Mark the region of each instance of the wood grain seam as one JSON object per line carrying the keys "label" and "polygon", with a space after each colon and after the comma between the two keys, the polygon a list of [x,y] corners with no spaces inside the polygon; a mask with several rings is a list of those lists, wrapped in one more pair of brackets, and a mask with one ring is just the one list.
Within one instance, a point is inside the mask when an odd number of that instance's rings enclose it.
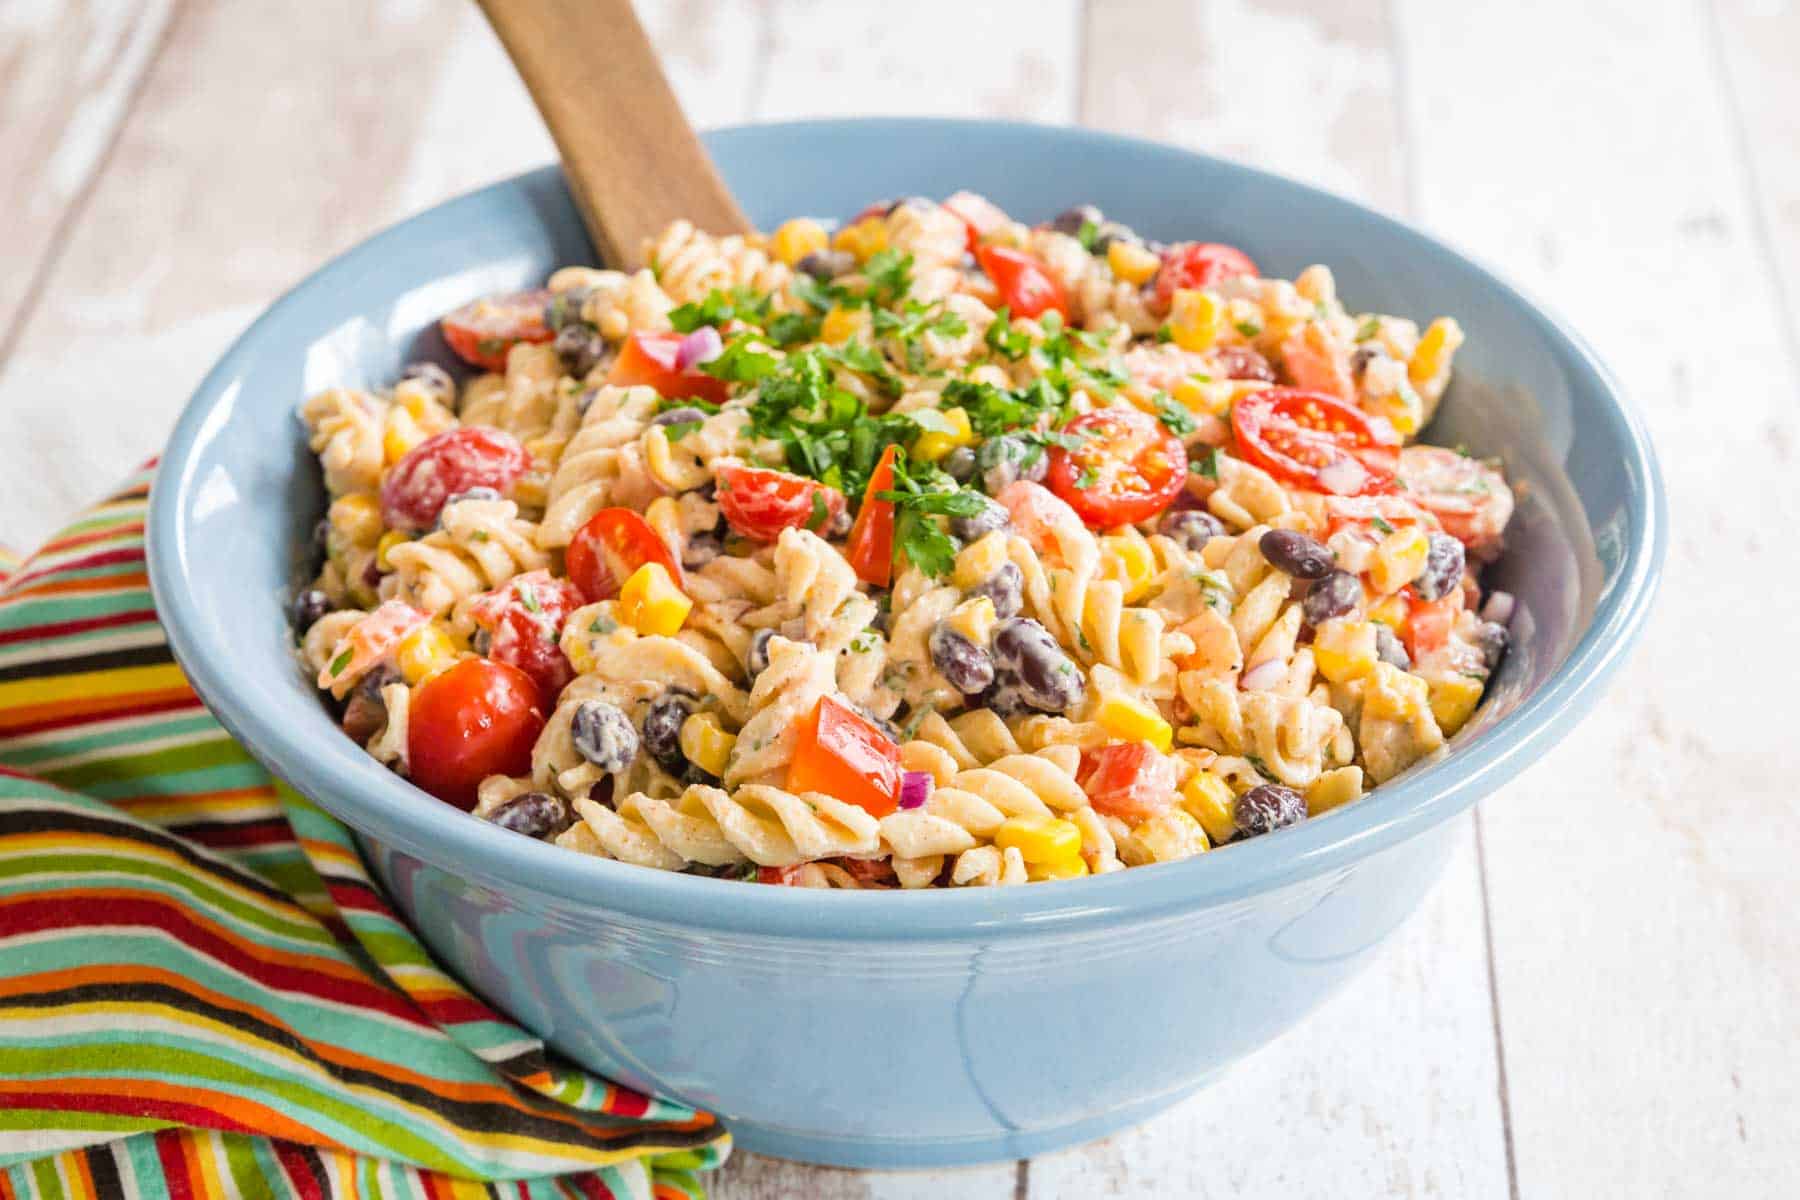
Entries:
{"label": "wood grain seam", "polygon": [[1520,1196],[1508,1082],[1489,893],[1487,860],[1482,815],[1478,804],[1473,811],[1478,878],[1480,882],[1482,927],[1496,1065],[1497,1084],[1509,1198],[1519,1200]]}

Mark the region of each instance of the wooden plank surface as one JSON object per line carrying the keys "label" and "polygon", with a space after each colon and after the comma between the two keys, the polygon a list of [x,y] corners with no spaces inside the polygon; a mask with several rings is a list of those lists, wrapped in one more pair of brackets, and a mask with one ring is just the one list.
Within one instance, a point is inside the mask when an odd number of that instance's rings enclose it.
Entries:
{"label": "wooden plank surface", "polygon": [[1761,244],[1707,13],[1701,4],[1447,6],[1404,0],[1396,16],[1410,77],[1421,214],[1548,296],[1595,342],[1649,418],[1668,480],[1673,538],[1658,609],[1642,646],[1581,732],[1543,759],[1504,800],[1484,807],[1494,945],[1521,1196],[1793,1196],[1800,1159],[1800,924],[1793,919],[1793,849],[1800,837],[1791,784],[1800,765],[1778,653],[1758,643],[1792,628],[1793,554],[1781,544],[1800,512],[1792,482],[1797,388],[1766,248]]}

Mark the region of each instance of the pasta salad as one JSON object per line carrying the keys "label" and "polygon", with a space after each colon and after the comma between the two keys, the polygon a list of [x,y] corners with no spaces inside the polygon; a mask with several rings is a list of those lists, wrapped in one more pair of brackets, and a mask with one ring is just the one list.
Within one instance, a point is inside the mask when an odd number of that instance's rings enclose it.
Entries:
{"label": "pasta salad", "polygon": [[1506,647],[1510,597],[1482,594],[1477,572],[1498,553],[1514,500],[1498,465],[1414,441],[1443,395],[1462,334],[1456,323],[1349,311],[1324,265],[1276,280],[1228,244],[1150,242],[1087,204],[1030,227],[969,192],[874,205],[836,227],[796,218],[767,235],[713,236],[676,221],[647,247],[643,271],[562,268],[541,289],[482,299],[442,318],[443,340],[472,374],[419,362],[387,390],[328,389],[300,409],[331,500],[317,537],[323,566],[293,604],[301,655],[353,739],[429,794],[516,833],[643,867],[807,887],[910,888],[1052,881],[1190,857],[1348,805],[1441,747],[1472,715]]}

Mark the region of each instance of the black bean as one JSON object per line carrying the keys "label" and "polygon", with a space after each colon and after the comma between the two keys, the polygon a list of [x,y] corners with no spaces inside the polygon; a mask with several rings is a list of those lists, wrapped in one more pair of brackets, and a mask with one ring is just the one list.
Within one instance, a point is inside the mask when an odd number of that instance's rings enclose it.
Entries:
{"label": "black bean", "polygon": [[1091,225],[1097,228],[1103,223],[1104,217],[1100,209],[1092,204],[1080,204],[1065,210],[1054,218],[1050,223],[1051,230],[1073,236],[1078,236],[1084,225]]}
{"label": "black bean", "polygon": [[1461,584],[1465,563],[1464,545],[1456,538],[1438,531],[1430,531],[1428,535],[1428,553],[1425,565],[1419,576],[1411,582],[1421,599],[1428,601],[1439,599]]}
{"label": "black bean", "polygon": [[1404,670],[1409,670],[1412,664],[1410,657],[1401,641],[1387,625],[1376,622],[1376,646],[1377,656],[1380,661]]}
{"label": "black bean", "polygon": [[687,760],[681,748],[679,737],[682,726],[694,710],[693,700],[678,692],[670,692],[655,701],[646,712],[642,725],[642,745],[654,760],[667,771],[678,776],[685,768]]}
{"label": "black bean", "polygon": [[561,359],[565,372],[578,379],[586,376],[604,359],[606,348],[604,340],[597,331],[583,324],[571,324],[563,327],[555,336],[554,347]]}
{"label": "black bean", "polygon": [[294,599],[291,611],[292,627],[296,633],[303,633],[333,608],[330,599],[323,591],[309,588],[301,591]]}
{"label": "black bean", "polygon": [[1482,652],[1485,664],[1490,672],[1498,668],[1510,644],[1510,633],[1506,627],[1494,622],[1481,622],[1476,628],[1473,639],[1474,645]]}
{"label": "black bean", "polygon": [[995,675],[993,662],[987,651],[940,620],[929,636],[929,647],[932,663],[950,684],[965,695],[979,694],[993,682]]}
{"label": "black bean", "polygon": [[588,762],[607,772],[620,772],[630,765],[639,750],[639,736],[628,717],[617,706],[598,700],[582,702],[577,708],[572,721],[571,732],[575,747]]}
{"label": "black bean", "polygon": [[655,415],[648,423],[653,426],[665,426],[684,423],[704,421],[708,415],[702,410],[692,406],[683,406],[666,410]]}
{"label": "black bean", "polygon": [[1371,343],[1364,343],[1351,353],[1349,364],[1353,379],[1360,384],[1370,363],[1375,359],[1386,355],[1385,348]]}
{"label": "black bean", "polygon": [[992,644],[993,657],[999,665],[1017,674],[1021,697],[1032,707],[1049,712],[1063,712],[1081,702],[1085,695],[1085,682],[1080,670],[1043,626],[1035,620],[1015,617],[1000,623],[996,628]]}
{"label": "black bean", "polygon": [[1261,784],[1237,798],[1234,810],[1234,823],[1240,836],[1245,837],[1259,836],[1299,822],[1308,815],[1305,799],[1299,792],[1278,784]]}
{"label": "black bean", "polygon": [[1008,669],[997,668],[994,683],[973,701],[976,706],[989,710],[1002,717],[1009,718],[1028,710],[1018,673]]}
{"label": "black bean", "polygon": [[696,785],[715,787],[721,782],[719,777],[712,774],[696,764],[688,763],[685,768],[680,774],[679,778],[684,787]]}
{"label": "black bean", "polygon": [[1095,255],[1105,255],[1113,243],[1141,244],[1142,240],[1136,232],[1127,226],[1113,221],[1106,221],[1099,226],[1090,248]]}
{"label": "black bean", "polygon": [[819,280],[826,281],[851,272],[856,266],[854,256],[846,251],[825,249],[812,252],[802,257],[796,265],[798,270]]}
{"label": "black bean", "polygon": [[592,294],[592,288],[577,288],[554,294],[544,307],[544,323],[549,329],[559,332],[568,328],[583,325],[582,310],[587,300]]}
{"label": "black bean", "polygon": [[575,407],[578,416],[584,416],[598,393],[599,388],[587,388],[577,395]]}
{"label": "black bean", "polygon": [[1230,380],[1256,380],[1274,383],[1276,378],[1275,372],[1265,357],[1251,347],[1239,345],[1227,345],[1214,349],[1214,359],[1218,369]]}
{"label": "black bean", "polygon": [[329,519],[321,518],[313,527],[311,542],[313,553],[318,559],[322,559],[329,554],[331,527]]}
{"label": "black bean", "polygon": [[573,823],[573,816],[567,803],[561,798],[544,792],[530,791],[514,797],[491,812],[488,820],[501,828],[535,839],[554,837],[568,829]]}
{"label": "black bean", "polygon": [[1166,512],[1159,523],[1159,532],[1175,541],[1185,549],[1192,552],[1200,552],[1212,538],[1226,535],[1227,531],[1222,521],[1208,512],[1195,508]]}
{"label": "black bean", "polygon": [[748,655],[747,668],[749,675],[753,679],[769,667],[768,645],[775,632],[770,629],[759,629],[752,636]]}
{"label": "black bean", "polygon": [[685,569],[696,570],[711,562],[723,553],[723,539],[715,532],[700,532],[689,536],[683,548],[682,564]]}
{"label": "black bean", "polygon": [[407,365],[402,372],[402,378],[416,381],[424,386],[434,399],[448,407],[454,398],[455,388],[454,380],[446,369],[434,362],[418,361]]}
{"label": "black bean", "polygon": [[959,446],[952,450],[944,459],[942,465],[945,471],[960,484],[967,484],[973,479],[977,469],[975,451],[968,446]]}
{"label": "black bean", "polygon": [[355,742],[364,743],[377,734],[386,723],[387,713],[384,701],[376,694],[366,692],[359,687],[347,699],[341,724],[346,734]]}
{"label": "black bean", "polygon": [[1327,620],[1351,612],[1362,598],[1362,586],[1357,576],[1341,570],[1335,570],[1311,584],[1302,603],[1303,616],[1309,625],[1316,626]]}
{"label": "black bean", "polygon": [[1017,480],[1041,481],[1047,472],[1048,458],[1042,447],[1011,435],[1002,435],[983,442],[977,453],[977,468],[981,475],[983,489],[990,495],[995,495]]}
{"label": "black bean", "polygon": [[1006,528],[1010,522],[1008,510],[993,500],[981,497],[983,506],[979,512],[969,516],[953,516],[950,521],[951,532],[965,543],[974,541],[988,533]]}
{"label": "black bean", "polygon": [[1006,560],[993,574],[967,592],[968,597],[987,596],[993,603],[997,617],[1003,620],[1017,615],[1022,609],[1023,574],[1017,564]]}
{"label": "black bean", "polygon": [[1259,540],[1259,548],[1264,558],[1273,566],[1294,578],[1311,580],[1323,578],[1334,569],[1335,556],[1329,547],[1302,533],[1285,529],[1272,529],[1265,532]]}

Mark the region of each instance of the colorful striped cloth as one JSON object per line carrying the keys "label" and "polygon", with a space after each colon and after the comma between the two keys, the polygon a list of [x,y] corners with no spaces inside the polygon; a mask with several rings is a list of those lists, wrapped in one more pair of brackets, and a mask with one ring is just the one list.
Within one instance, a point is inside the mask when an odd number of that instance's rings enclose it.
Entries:
{"label": "colorful striped cloth", "polygon": [[28,1197],[607,1197],[667,1200],[702,1195],[695,1172],[721,1163],[730,1139],[709,1115],[619,1088],[565,1064],[442,971],[380,896],[343,825],[273,780],[209,716],[170,657],[148,593],[142,537],[152,466],[9,573],[0,585],[0,1200]]}

